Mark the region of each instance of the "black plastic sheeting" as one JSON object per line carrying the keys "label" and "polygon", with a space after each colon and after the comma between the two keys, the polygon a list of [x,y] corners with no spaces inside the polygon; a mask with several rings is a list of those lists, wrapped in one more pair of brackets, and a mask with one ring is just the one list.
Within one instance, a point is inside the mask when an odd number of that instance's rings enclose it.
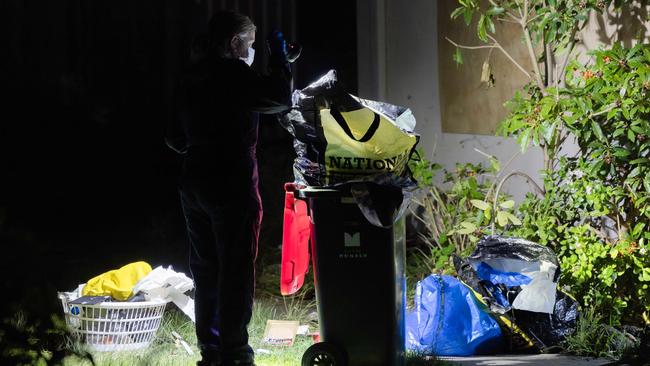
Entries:
{"label": "black plastic sheeting", "polygon": [[379,112],[388,118],[404,133],[419,138],[413,131],[415,124],[415,119],[408,108],[381,102],[367,100],[353,96],[345,91],[343,87],[338,81],[335,70],[331,70],[316,81],[303,89],[294,91],[292,98],[292,109],[281,118],[281,125],[294,136],[294,147],[297,156],[294,163],[295,183],[301,186],[339,188],[345,185],[350,191],[367,220],[376,226],[389,227],[403,215],[417,187],[407,164],[402,171],[369,175],[362,177],[357,176],[352,179],[333,182],[328,182],[325,166],[325,155],[327,144],[320,123],[320,110],[334,108],[340,112],[353,111],[365,108],[369,108]]}
{"label": "black plastic sheeting", "polygon": [[576,328],[579,315],[579,307],[577,301],[565,292],[558,290],[553,314],[548,314],[517,310],[514,310],[514,321],[522,330],[530,334],[537,346],[541,350],[558,345],[574,332]]}
{"label": "black plastic sheeting", "polygon": [[501,283],[493,283],[479,277],[475,268],[472,264],[486,260],[514,259],[532,262],[543,260],[558,265],[554,278],[555,283],[559,279],[560,267],[556,256],[551,249],[523,239],[498,236],[489,236],[484,238],[479,242],[475,251],[467,258],[454,257],[453,261],[457,272],[458,278],[477,292],[487,304],[493,315],[499,322],[512,352],[543,352],[554,346],[558,346],[570,335],[575,331],[579,315],[579,305],[575,299],[561,290],[556,290],[555,302],[552,314],[514,309],[509,305],[522,289],[518,286],[507,286]]}
{"label": "black plastic sheeting", "polygon": [[331,70],[319,79],[302,90],[295,90],[292,97],[292,109],[282,117],[281,123],[294,137],[294,146],[297,156],[294,165],[294,175],[298,184],[309,186],[321,186],[325,187],[362,181],[413,189],[417,186],[407,165],[403,171],[384,174],[374,174],[363,177],[356,176],[352,179],[331,183],[326,181],[325,154],[327,145],[320,122],[320,110],[333,108],[340,112],[347,112],[367,108],[377,111],[387,117],[405,134],[419,138],[413,131],[415,124],[415,119],[408,108],[381,102],[367,100],[356,97],[346,92],[342,85],[338,82],[335,70]]}
{"label": "black plastic sheeting", "polygon": [[549,248],[527,240],[519,238],[507,237],[494,235],[484,237],[478,242],[475,251],[467,258],[472,261],[484,261],[492,259],[508,259],[521,260],[529,262],[533,262],[545,260],[554,264],[557,268],[553,280],[557,283],[560,273],[560,265],[554,252]]}

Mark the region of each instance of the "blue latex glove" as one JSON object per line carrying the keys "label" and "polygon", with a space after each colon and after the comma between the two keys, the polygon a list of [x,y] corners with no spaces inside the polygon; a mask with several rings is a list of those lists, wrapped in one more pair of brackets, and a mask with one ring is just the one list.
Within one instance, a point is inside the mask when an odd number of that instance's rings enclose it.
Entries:
{"label": "blue latex glove", "polygon": [[269,52],[270,56],[270,60],[275,63],[284,64],[288,62],[287,55],[287,43],[284,38],[283,33],[277,30],[273,30],[267,38],[267,45]]}

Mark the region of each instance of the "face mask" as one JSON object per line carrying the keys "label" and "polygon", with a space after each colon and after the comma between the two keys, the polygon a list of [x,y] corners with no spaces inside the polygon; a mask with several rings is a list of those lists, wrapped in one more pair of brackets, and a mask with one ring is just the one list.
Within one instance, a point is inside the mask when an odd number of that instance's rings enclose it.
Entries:
{"label": "face mask", "polygon": [[251,66],[254,60],[255,50],[254,48],[250,47],[248,49],[248,56],[249,57],[245,58],[240,57],[241,60],[245,62],[248,66]]}

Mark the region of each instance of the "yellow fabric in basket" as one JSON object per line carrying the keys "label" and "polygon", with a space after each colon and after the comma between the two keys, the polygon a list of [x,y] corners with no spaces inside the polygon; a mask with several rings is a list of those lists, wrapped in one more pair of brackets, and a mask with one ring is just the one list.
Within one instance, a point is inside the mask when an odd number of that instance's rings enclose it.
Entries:
{"label": "yellow fabric in basket", "polygon": [[152,271],[151,265],[143,261],[128,264],[118,269],[109,271],[90,279],[84,287],[81,293],[85,296],[107,296],[109,295],[118,300],[127,300],[132,294],[133,288],[138,281]]}

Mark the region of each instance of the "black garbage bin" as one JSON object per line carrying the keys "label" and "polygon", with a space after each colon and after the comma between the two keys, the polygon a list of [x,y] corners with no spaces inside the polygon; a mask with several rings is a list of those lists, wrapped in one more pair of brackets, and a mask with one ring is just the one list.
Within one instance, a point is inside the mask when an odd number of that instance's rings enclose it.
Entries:
{"label": "black garbage bin", "polygon": [[375,226],[368,222],[357,205],[348,188],[343,187],[337,190],[310,188],[299,191],[298,196],[307,201],[312,222],[311,242],[312,264],[314,270],[315,288],[319,318],[321,343],[314,344],[303,354],[302,365],[401,366],[405,365],[405,227],[403,218],[386,228]]}

